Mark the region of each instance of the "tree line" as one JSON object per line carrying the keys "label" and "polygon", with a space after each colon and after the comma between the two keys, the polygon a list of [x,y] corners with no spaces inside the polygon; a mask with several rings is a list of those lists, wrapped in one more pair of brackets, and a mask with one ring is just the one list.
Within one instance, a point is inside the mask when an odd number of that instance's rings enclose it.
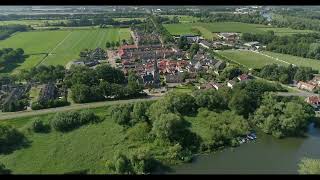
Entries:
{"label": "tree line", "polygon": [[290,84],[294,82],[294,81],[298,82],[299,81],[308,81],[312,79],[313,78],[313,74],[316,73],[311,67],[299,67],[291,65],[287,66],[283,66],[276,64],[269,64],[271,65],[266,65],[262,67],[260,71],[256,73],[256,75],[266,79],[274,81],[278,81],[284,84]]}
{"label": "tree line", "polygon": [[11,25],[1,25],[0,28],[0,40],[3,40],[9,37],[10,37],[10,35],[16,32],[22,32],[27,31],[33,28],[29,27],[31,26],[23,25],[18,25],[20,24],[14,25],[15,24]]}
{"label": "tree line", "polygon": [[273,31],[267,31],[269,32],[259,34],[249,33],[243,33],[242,37],[240,38],[244,41],[258,41],[264,44],[266,44],[266,50],[274,52],[293,55],[302,57],[307,58],[320,59],[320,45],[318,42],[320,38],[320,33],[296,34],[288,36],[276,36]]}

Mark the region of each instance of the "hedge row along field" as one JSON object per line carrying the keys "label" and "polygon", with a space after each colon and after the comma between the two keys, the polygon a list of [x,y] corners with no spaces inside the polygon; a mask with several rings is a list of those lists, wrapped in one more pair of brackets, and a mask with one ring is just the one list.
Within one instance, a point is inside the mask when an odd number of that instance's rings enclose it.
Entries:
{"label": "hedge row along field", "polygon": [[16,48],[20,48],[24,49],[26,55],[30,56],[17,68],[12,71],[14,72],[21,69],[29,69],[39,64],[50,65],[64,65],[78,57],[80,51],[86,48],[98,48],[96,47],[104,48],[107,41],[120,41],[123,39],[130,39],[130,33],[128,28],[110,28],[106,29],[98,29],[76,30],[67,30],[45,31],[38,31],[17,33],[17,34],[7,39],[0,42],[0,47],[3,48],[7,47]]}

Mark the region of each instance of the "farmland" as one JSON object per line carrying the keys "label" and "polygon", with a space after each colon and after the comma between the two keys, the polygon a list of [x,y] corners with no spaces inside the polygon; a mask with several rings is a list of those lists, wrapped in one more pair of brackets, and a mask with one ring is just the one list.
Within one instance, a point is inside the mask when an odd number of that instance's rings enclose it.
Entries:
{"label": "farmland", "polygon": [[66,20],[14,20],[10,21],[0,21],[0,25],[9,25],[14,24],[29,25],[34,27],[41,26],[45,26],[45,22],[52,23],[62,22],[66,22]]}
{"label": "farmland", "polygon": [[307,30],[294,30],[290,28],[274,28],[269,26],[256,24],[251,24],[236,22],[215,22],[213,23],[196,23],[174,24],[166,24],[164,25],[168,30],[171,34],[175,35],[188,34],[195,34],[195,33],[192,29],[194,28],[199,29],[206,39],[210,39],[211,37],[208,32],[229,32],[250,33],[263,33],[269,30],[270,30],[274,31],[276,35],[290,35],[296,33],[308,33],[313,31]]}
{"label": "farmland", "polygon": [[249,51],[231,50],[226,50],[224,51],[218,51],[217,53],[237,63],[241,64],[250,68],[260,68],[264,66],[265,65],[274,63],[282,65],[285,65],[294,64],[298,66],[302,66],[311,67],[316,70],[320,70],[320,61],[318,60],[305,58],[294,56],[283,54],[275,53],[267,51],[262,52],[264,55]]}
{"label": "farmland", "polygon": [[287,65],[287,64],[280,61],[277,61],[271,58],[263,56],[264,55],[259,54],[249,51],[231,50],[228,50],[224,51],[218,51],[218,54],[222,55],[222,56],[227,58],[235,62],[243,65],[250,68],[260,68],[264,66],[265,65],[275,63],[283,65]]}
{"label": "farmland", "polygon": [[22,32],[15,35],[7,39],[0,42],[0,48],[10,47],[11,48],[23,48],[25,52],[29,56],[24,62],[20,64],[16,67],[10,68],[10,70],[29,69],[39,64],[51,65],[55,65],[59,64],[64,65],[78,57],[80,51],[86,48],[90,48],[105,47],[105,43],[108,41],[118,41],[123,39],[127,39],[130,37],[129,30],[125,28],[117,29],[112,28],[108,29],[67,30],[47,31],[42,31]]}

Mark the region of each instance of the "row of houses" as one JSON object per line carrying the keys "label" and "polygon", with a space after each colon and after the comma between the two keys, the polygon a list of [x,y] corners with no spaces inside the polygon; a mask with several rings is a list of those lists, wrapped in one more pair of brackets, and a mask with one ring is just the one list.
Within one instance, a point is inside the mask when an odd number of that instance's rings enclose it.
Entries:
{"label": "row of houses", "polygon": [[242,74],[232,80],[230,80],[225,83],[221,83],[212,81],[202,85],[198,86],[198,89],[215,89],[217,90],[222,87],[226,85],[228,87],[232,89],[238,82],[242,82],[247,81],[253,78],[250,75],[246,74]]}

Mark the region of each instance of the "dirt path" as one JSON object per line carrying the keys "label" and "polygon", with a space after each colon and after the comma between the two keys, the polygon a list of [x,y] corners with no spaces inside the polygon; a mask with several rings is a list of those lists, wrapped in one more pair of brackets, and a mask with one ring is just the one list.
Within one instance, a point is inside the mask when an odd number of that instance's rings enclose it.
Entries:
{"label": "dirt path", "polygon": [[15,112],[10,112],[0,113],[0,120],[4,120],[31,116],[49,114],[49,113],[64,112],[74,110],[86,109],[93,108],[102,107],[110,105],[121,104],[137,102],[141,101],[145,101],[156,100],[162,97],[152,96],[150,96],[146,98],[133,99],[125,100],[109,101],[99,102],[80,104],[73,104],[69,106],[53,108],[40,110],[30,110]]}

